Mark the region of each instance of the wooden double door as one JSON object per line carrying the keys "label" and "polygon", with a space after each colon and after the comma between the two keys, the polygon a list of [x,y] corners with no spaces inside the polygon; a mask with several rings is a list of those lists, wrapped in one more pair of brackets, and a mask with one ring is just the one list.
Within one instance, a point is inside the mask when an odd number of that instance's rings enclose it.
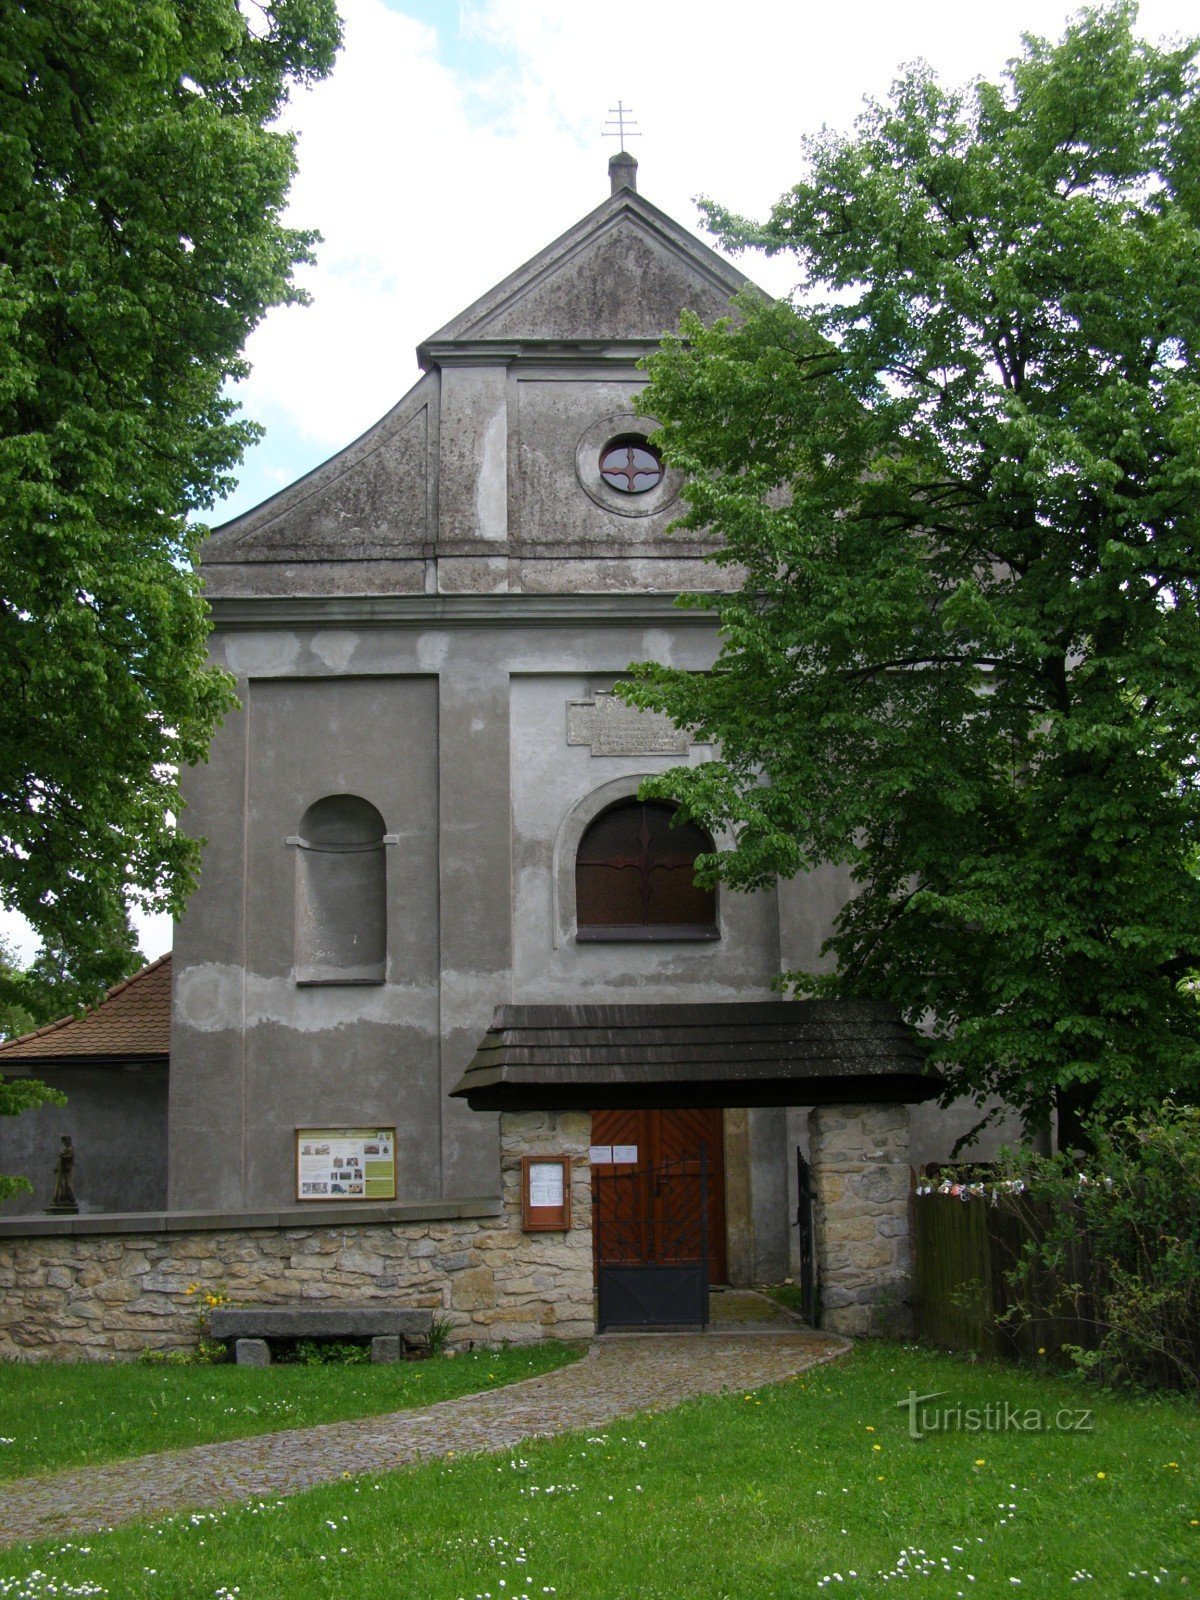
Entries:
{"label": "wooden double door", "polygon": [[669,1265],[699,1257],[702,1232],[699,1173],[701,1144],[705,1147],[707,1244],[711,1283],[725,1283],[727,1275],[723,1119],[722,1108],[658,1110],[609,1110],[592,1112],[593,1179],[596,1208],[607,1219],[604,1228],[595,1228],[596,1266]]}

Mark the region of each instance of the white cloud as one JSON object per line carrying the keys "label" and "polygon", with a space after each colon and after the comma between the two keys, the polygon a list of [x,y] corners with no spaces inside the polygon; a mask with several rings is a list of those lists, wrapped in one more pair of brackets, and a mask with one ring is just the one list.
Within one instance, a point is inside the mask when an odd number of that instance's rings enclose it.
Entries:
{"label": "white cloud", "polygon": [[[354,438],[394,404],[416,378],[415,345],[605,197],[607,157],[616,146],[600,132],[618,96],[633,108],[643,133],[629,145],[640,160],[642,192],[687,226],[697,223],[692,196],[701,191],[746,214],[762,214],[798,174],[801,137],[825,124],[847,126],[867,94],[882,95],[900,65],[921,55],[950,81],[998,73],[1026,30],[1056,36],[1075,7],[1066,0],[1020,0],[1007,7],[968,5],[961,0],[853,0],[839,7],[807,0],[754,0],[736,9],[707,0],[648,0],[620,15],[554,0],[475,0],[474,4],[411,5],[438,18],[438,31],[406,12],[405,0],[343,0],[347,42],[331,80],[297,99],[291,117],[302,138],[290,220],[322,231],[318,265],[304,274],[315,304],[273,312],[250,342],[254,374],[240,392],[250,414],[280,416],[280,459],[295,473],[295,428],[308,442],[310,467]],[[1193,0],[1144,0],[1140,24],[1147,37],[1184,31],[1193,17]],[[783,293],[792,281],[789,262],[741,262],[766,288]],[[273,482],[270,438],[255,464]]]}

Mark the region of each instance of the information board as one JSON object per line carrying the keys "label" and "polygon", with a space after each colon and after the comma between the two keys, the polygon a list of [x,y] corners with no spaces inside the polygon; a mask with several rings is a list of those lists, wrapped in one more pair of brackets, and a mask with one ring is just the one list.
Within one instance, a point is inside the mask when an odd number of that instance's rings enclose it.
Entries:
{"label": "information board", "polygon": [[302,1128],[296,1130],[296,1194],[299,1201],[338,1202],[395,1200],[396,1191],[395,1126],[386,1128]]}
{"label": "information board", "polygon": [[570,1228],[570,1185],[571,1163],[568,1156],[527,1156],[522,1156],[522,1228],[527,1231],[562,1231]]}

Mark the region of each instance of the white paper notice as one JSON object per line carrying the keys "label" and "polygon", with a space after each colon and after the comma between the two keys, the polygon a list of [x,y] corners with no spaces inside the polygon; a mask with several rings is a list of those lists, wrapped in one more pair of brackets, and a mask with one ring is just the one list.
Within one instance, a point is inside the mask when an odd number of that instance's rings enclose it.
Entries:
{"label": "white paper notice", "polygon": [[634,1145],[614,1145],[612,1159],[615,1164],[636,1164],[638,1159],[638,1147]]}
{"label": "white paper notice", "polygon": [[531,1207],[561,1208],[564,1202],[563,1179],[563,1166],[557,1162],[539,1162],[530,1164],[529,1171],[530,1192],[529,1201]]}
{"label": "white paper notice", "polygon": [[611,1145],[591,1145],[589,1151],[589,1159],[592,1165],[605,1164],[611,1164],[613,1160],[613,1149]]}

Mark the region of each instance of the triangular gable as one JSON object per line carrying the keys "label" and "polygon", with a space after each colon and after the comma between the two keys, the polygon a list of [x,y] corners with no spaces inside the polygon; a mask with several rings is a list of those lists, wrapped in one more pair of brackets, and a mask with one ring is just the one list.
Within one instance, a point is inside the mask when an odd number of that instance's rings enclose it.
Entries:
{"label": "triangular gable", "polygon": [[580,341],[599,340],[655,342],[675,327],[685,306],[709,321],[728,312],[729,299],[750,280],[656,207],[629,189],[622,189],[425,341],[417,352],[424,366],[434,363],[442,346],[480,341]]}
{"label": "triangular gable", "polygon": [[[426,369],[453,355],[470,361],[472,349],[481,347],[486,360],[498,345],[516,354],[523,343],[651,346],[675,327],[685,306],[709,322],[728,312],[730,297],[749,283],[745,276],[632,189],[622,188],[531,260],[466,309],[418,348],[418,358]],[[438,378],[424,376],[392,410],[351,445],[278,494],[211,532],[200,553],[203,566],[405,560],[421,557],[435,539],[431,451],[437,428]]]}

